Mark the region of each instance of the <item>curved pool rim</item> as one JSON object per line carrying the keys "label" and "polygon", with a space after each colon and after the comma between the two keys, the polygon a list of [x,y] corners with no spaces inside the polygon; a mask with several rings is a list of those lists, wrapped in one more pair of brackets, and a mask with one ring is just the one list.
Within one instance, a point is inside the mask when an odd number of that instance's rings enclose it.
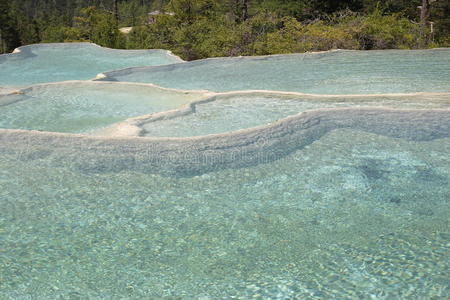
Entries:
{"label": "curved pool rim", "polygon": [[[274,54],[268,55],[242,56],[212,57],[189,61],[183,61],[179,63],[174,63],[162,65],[129,67],[121,69],[107,71],[99,73],[91,80],[98,81],[111,81],[120,82],[113,77],[116,75],[127,75],[134,71],[150,71],[154,69],[166,68],[167,69],[175,68],[185,66],[195,66],[204,64],[212,61],[243,60],[255,61],[260,60],[267,60],[280,58],[280,59],[288,57],[298,57],[303,58],[308,55],[319,56],[323,56],[332,55],[338,53],[386,53],[387,51],[396,52],[417,52],[424,51],[429,52],[450,51],[450,47],[437,47],[439,48],[421,49],[396,49],[374,50],[360,50],[338,49],[334,49],[323,51],[315,51],[299,53]],[[242,91],[244,90],[238,90],[216,91],[205,89],[201,89],[219,93],[221,92]],[[279,90],[268,90],[282,93],[288,91]],[[144,84],[150,82],[139,82]],[[336,96],[340,94],[332,94]],[[358,94],[364,96],[365,94]],[[382,93],[377,95],[383,95]]]}
{"label": "curved pool rim", "polygon": [[[346,128],[414,141],[427,141],[450,137],[450,109],[403,109],[383,107],[331,108],[316,109],[289,116],[268,124],[222,133],[189,137],[141,137],[142,129],[138,126],[142,123],[191,113],[198,104],[212,101],[219,96],[254,94],[289,95],[336,98],[344,95],[315,95],[290,92],[247,91],[216,93],[212,92],[168,89],[172,91],[191,93],[200,92],[205,98],[184,105],[174,110],[159,112],[128,119],[107,128],[103,135],[94,136],[67,133],[45,132],[32,130],[0,129],[0,147],[7,151],[21,151],[23,157],[33,157],[43,155],[55,155],[54,159],[63,164],[69,161],[75,164],[77,168],[85,172],[116,171],[130,169],[171,176],[189,177],[225,168],[240,168],[277,160],[316,141],[332,130]],[[412,94],[391,94],[392,97],[439,95],[450,98],[450,93],[416,93]],[[144,84],[88,81],[94,84],[119,84],[148,86],[160,88],[152,84]],[[348,95],[347,98],[361,98],[361,95]],[[381,97],[377,94],[365,97]],[[65,84],[62,82],[43,85]]]}
{"label": "curved pool rim", "polygon": [[[11,53],[0,54],[0,57],[14,55],[26,52],[26,51],[30,51],[31,48],[44,47],[58,46],[71,45],[69,46],[76,45],[91,45],[99,48],[106,51],[117,52],[139,53],[139,52],[143,53],[160,52],[166,53],[169,57],[170,56],[182,62],[186,62],[182,58],[174,54],[171,50],[161,49],[118,49],[100,46],[100,45],[90,42],[70,42],[66,43],[41,43],[25,45],[14,49]],[[113,71],[115,70],[110,70]]]}

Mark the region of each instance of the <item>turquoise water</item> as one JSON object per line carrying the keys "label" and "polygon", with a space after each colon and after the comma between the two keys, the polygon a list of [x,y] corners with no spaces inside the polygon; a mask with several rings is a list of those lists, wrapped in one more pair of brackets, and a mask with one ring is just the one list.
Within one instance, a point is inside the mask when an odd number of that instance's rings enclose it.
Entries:
{"label": "turquoise water", "polygon": [[[117,84],[100,84],[93,82],[72,82],[74,83],[55,84],[36,86],[27,90],[22,94],[14,94],[7,96],[0,96],[0,128],[34,130],[79,133],[86,133],[129,118],[156,112],[174,109],[187,102],[201,98],[194,94],[172,92],[146,86]],[[10,104],[1,106],[2,102]]]}
{"label": "turquoise water", "polygon": [[[232,95],[216,95],[183,114],[158,114],[159,119],[143,118],[136,122],[148,137],[101,137],[35,132],[31,133],[0,129],[0,299],[446,299],[450,297],[450,181],[449,94],[350,96],[333,97],[240,92]],[[247,58],[217,59],[117,72],[110,80],[151,82],[169,87],[213,90],[266,89],[331,94],[348,94],[424,92],[450,92],[450,49],[425,51],[344,51],[316,54]],[[206,94],[169,91],[142,85],[84,81],[35,86],[7,96],[0,96],[0,128],[96,134],[103,128],[132,117],[178,108],[183,104],[202,99]],[[38,80],[56,80],[93,77],[89,71],[115,69],[121,58],[135,65],[151,64],[138,52],[117,52],[88,44],[31,46],[41,54],[0,56],[0,86],[29,84]],[[291,119],[272,128],[259,144],[259,131],[247,131],[247,135],[229,134],[218,136],[187,138],[193,136],[221,133],[268,124],[304,111],[305,119]],[[67,60],[55,55],[59,65],[48,64],[52,56],[67,48]],[[236,155],[236,161],[223,162],[217,153]],[[361,109],[350,111],[367,118],[341,113],[348,107]],[[154,166],[168,166],[172,172],[161,171]],[[256,156],[255,160],[245,163],[245,155]],[[197,161],[194,153],[212,161]],[[16,77],[11,70],[27,69]],[[90,70],[81,68],[86,60]],[[339,110],[318,110],[324,108],[343,108]],[[229,149],[243,151],[229,154]]]}
{"label": "turquoise water", "polygon": [[0,244],[0,298],[54,299],[59,297],[100,299],[109,298],[135,299],[152,298],[214,299],[235,297],[264,299],[323,298],[351,299],[355,298],[396,299],[414,298],[433,299],[448,299],[450,236],[449,223],[450,139],[444,139],[427,142],[412,142],[349,130],[335,130],[312,144],[279,161],[236,170],[225,170],[187,178],[164,177],[132,171],[84,173],[70,166],[62,167],[54,163],[51,155],[29,157],[0,145]]}
{"label": "turquoise water", "polygon": [[196,104],[192,113],[172,118],[165,118],[161,120],[140,124],[145,136],[174,137],[181,137],[198,136],[221,133],[268,124],[298,113],[324,108],[365,107],[381,107],[419,109],[435,109],[450,108],[450,94],[434,95],[430,94],[411,96],[344,97],[305,96],[295,95],[269,94],[260,93],[258,94],[241,94],[214,97],[214,101]]}
{"label": "turquoise water", "polygon": [[450,49],[437,49],[435,50],[416,50],[412,51],[400,50],[366,51],[337,51],[324,53],[285,55],[254,58],[250,57],[214,59],[210,59],[165,66],[145,68],[138,68],[108,73],[108,80],[139,82],[149,82],[166,87],[185,89],[205,89],[213,91],[248,90],[266,90],[289,91],[320,94],[371,94],[429,92],[450,92]]}
{"label": "turquoise water", "polygon": [[16,54],[0,55],[0,87],[11,86],[24,86],[32,84],[70,80],[86,80],[94,78],[97,74],[102,72],[136,66],[147,66],[160,65],[174,63],[181,61],[179,58],[169,55],[167,51],[161,50],[117,50],[102,48],[96,45],[87,43],[71,43],[67,44],[42,44],[20,47],[21,52]]}

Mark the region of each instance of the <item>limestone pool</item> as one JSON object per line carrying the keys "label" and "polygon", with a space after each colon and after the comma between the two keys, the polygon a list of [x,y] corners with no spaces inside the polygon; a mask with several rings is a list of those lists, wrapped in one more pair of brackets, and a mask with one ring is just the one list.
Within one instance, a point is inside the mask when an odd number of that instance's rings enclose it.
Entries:
{"label": "limestone pool", "polygon": [[136,66],[144,66],[159,65],[183,61],[181,59],[164,50],[117,50],[100,47],[94,44],[86,43],[69,43],[67,44],[42,44],[26,46],[19,48],[16,53],[10,54],[0,55],[0,88],[11,86],[24,86],[33,84],[69,80],[86,80],[94,78],[98,73],[118,69]]}
{"label": "limestone pool", "polygon": [[304,112],[317,110],[322,108],[377,107],[420,109],[435,109],[450,108],[450,94],[444,93],[408,95],[340,96],[325,96],[267,93],[263,92],[241,93],[234,93],[220,94],[216,96],[195,102],[191,110],[183,114],[161,118],[143,120],[139,125],[142,129],[141,134],[145,136],[188,137],[223,133],[272,123],[284,118]]}
{"label": "limestone pool", "polygon": [[[106,75],[108,80],[148,82],[186,90],[170,90],[152,85],[126,82],[78,81],[33,85],[0,97],[0,299],[410,299],[447,299],[450,295],[450,88],[448,73],[448,49],[421,51],[352,52],[356,57],[347,56],[347,51],[330,52],[308,67],[318,70],[299,84],[297,67],[309,59],[300,55],[260,58],[231,58],[174,64],[164,67],[144,68],[142,73],[126,70],[132,78]],[[364,72],[357,75],[352,72],[362,67],[348,62],[362,56],[368,65],[389,61],[374,72],[388,71],[386,78]],[[266,64],[286,58],[290,61],[281,66]],[[349,75],[337,84],[337,73]],[[286,91],[244,91],[280,88]],[[274,73],[262,73],[265,67]]]}
{"label": "limestone pool", "polygon": [[106,77],[100,80],[142,82],[150,82],[165,87],[184,89],[204,89],[214,91],[253,90],[271,90],[323,94],[376,94],[426,92],[450,92],[450,49],[446,49],[420,50],[346,51],[342,50],[320,53],[313,53],[256,57],[215,58],[156,67],[138,67],[104,73]]}
{"label": "limestone pool", "polygon": [[[139,170],[83,170],[67,156],[65,165],[55,158],[56,153],[9,147],[0,139],[0,200],[3,206],[0,212],[1,244],[0,264],[1,284],[0,295],[7,299],[31,295],[35,298],[147,298],[178,297],[190,299],[206,298],[261,297],[281,299],[302,298],[365,298],[371,295],[376,299],[413,297],[445,299],[448,295],[450,237],[449,223],[450,138],[417,142],[343,129],[330,132],[319,140],[277,161],[239,169],[225,169],[190,177],[163,176]],[[84,157],[84,149],[73,143],[80,159],[91,160],[92,156]]]}
{"label": "limestone pool", "polygon": [[92,133],[96,130],[132,117],[176,108],[185,103],[203,98],[201,93],[191,93],[163,90],[156,87],[132,84],[101,84],[94,82],[74,81],[70,82],[38,85],[24,89],[12,94],[0,96],[0,128],[79,133]]}

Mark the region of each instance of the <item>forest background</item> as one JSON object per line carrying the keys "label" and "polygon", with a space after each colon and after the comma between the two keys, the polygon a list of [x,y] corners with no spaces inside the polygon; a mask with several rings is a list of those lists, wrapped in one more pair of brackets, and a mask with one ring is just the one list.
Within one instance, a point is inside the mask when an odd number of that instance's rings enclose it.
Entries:
{"label": "forest background", "polygon": [[[105,47],[125,49],[149,49],[156,48],[167,49],[187,60],[221,56],[260,55],[328,50],[333,49],[414,49],[450,46],[450,0],[345,0],[339,1],[325,0],[321,1],[301,0],[0,0],[0,53],[7,53],[19,46],[38,43],[88,41]],[[122,33],[119,29],[125,27],[133,27],[129,33]]]}

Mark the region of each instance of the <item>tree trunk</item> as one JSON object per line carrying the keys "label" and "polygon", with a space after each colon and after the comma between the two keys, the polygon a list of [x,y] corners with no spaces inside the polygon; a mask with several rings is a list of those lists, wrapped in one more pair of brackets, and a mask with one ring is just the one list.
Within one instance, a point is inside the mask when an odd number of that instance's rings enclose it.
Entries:
{"label": "tree trunk", "polygon": [[119,21],[118,4],[118,0],[114,0],[113,3],[113,9],[114,19],[117,25],[118,25]]}
{"label": "tree trunk", "polygon": [[4,47],[3,42],[2,36],[0,31],[0,54],[5,53],[6,53],[6,49],[5,48],[7,47]]}
{"label": "tree trunk", "polygon": [[234,11],[235,21],[236,23],[240,23],[241,20],[240,19],[239,8],[240,4],[240,0],[234,0],[235,4],[234,2]]}
{"label": "tree trunk", "polygon": [[243,0],[242,7],[242,21],[246,21],[248,18],[248,4],[249,0]]}
{"label": "tree trunk", "polygon": [[423,47],[426,45],[427,41],[427,24],[429,12],[429,0],[422,0],[421,13],[420,19],[421,37],[421,41],[420,46]]}
{"label": "tree trunk", "polygon": [[426,25],[428,18],[428,12],[429,0],[422,0],[421,13],[420,22],[423,27],[426,27]]}
{"label": "tree trunk", "polygon": [[248,18],[248,4],[249,0],[235,0],[235,19],[236,23],[240,23],[246,21]]}

